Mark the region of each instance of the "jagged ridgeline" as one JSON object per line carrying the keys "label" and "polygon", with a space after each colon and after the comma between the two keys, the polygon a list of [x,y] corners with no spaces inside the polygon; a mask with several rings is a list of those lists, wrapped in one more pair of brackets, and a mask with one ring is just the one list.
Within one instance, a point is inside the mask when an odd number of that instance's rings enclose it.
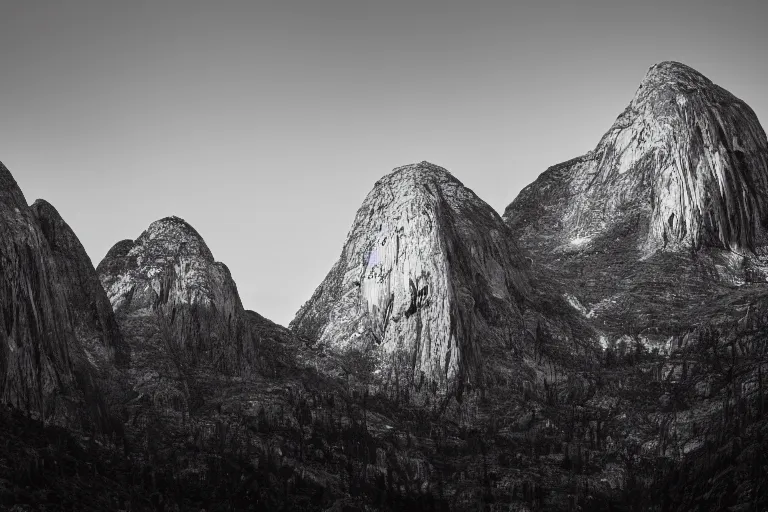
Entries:
{"label": "jagged ridgeline", "polygon": [[512,241],[512,237],[499,215],[446,170],[427,162],[399,167],[377,182],[358,211],[339,259],[312,297],[299,311],[290,326],[297,334],[341,353],[370,354],[376,365],[375,373],[386,386],[438,392],[461,392],[465,385],[483,386],[484,367],[498,360],[494,352],[520,355],[529,347],[530,337],[526,327],[527,309],[532,303],[533,292],[526,260]]}
{"label": "jagged ridgeline", "polygon": [[690,67],[674,62],[661,62],[649,70],[632,101],[593,151],[583,156],[551,168],[525,189],[505,211],[505,218],[522,239],[538,238],[549,250],[583,245],[607,233],[622,223],[637,232],[637,244],[647,254],[657,250],[672,250],[680,248],[719,247],[743,253],[765,244],[768,195],[768,142],[755,114],[749,106]]}
{"label": "jagged ridgeline", "polygon": [[109,427],[108,418],[95,377],[99,370],[110,366],[123,355],[121,339],[110,307],[100,287],[92,265],[76,236],[52,206],[40,200],[30,208],[9,170],[0,163],[0,308],[3,322],[0,337],[0,397],[3,401],[46,421],[77,428],[103,430]]}

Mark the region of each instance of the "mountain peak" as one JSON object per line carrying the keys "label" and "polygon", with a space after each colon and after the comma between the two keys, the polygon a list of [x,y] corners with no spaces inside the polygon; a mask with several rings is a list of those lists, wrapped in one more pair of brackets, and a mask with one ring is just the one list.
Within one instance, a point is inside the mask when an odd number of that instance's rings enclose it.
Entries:
{"label": "mountain peak", "polygon": [[210,262],[214,261],[213,255],[199,232],[182,218],[175,216],[170,216],[152,222],[136,241],[136,243],[145,246],[151,255],[158,257],[164,256],[172,258],[187,255],[199,256]]}
{"label": "mountain peak", "polygon": [[[630,105],[619,117],[594,150],[585,156],[549,170],[508,208],[505,216],[513,225],[515,210],[537,208],[533,205],[525,206],[545,182],[552,182],[549,194],[567,185],[567,198],[556,199],[562,220],[553,227],[551,240],[569,246],[576,240],[590,239],[609,232],[632,216],[643,220],[633,221],[638,245],[647,255],[656,251],[707,246],[742,251],[752,249],[765,235],[765,223],[768,212],[768,140],[753,111],[743,102],[690,67],[674,62],[663,62],[651,67]],[[542,211],[543,219],[551,214]]]}
{"label": "mountain peak", "polygon": [[0,205],[4,204],[13,208],[17,208],[21,210],[26,209],[27,204],[23,194],[12,174],[2,162],[0,162]]}
{"label": "mountain peak", "polygon": [[4,329],[0,329],[0,338],[3,378],[0,384],[0,401],[39,414],[40,418],[60,424],[85,427],[89,424],[82,412],[89,411],[96,425],[104,426],[105,411],[93,383],[95,362],[91,356],[103,355],[102,363],[109,364],[112,356],[109,352],[119,344],[119,333],[110,330],[114,325],[111,311],[88,258],[80,243],[52,206],[44,202],[37,202],[30,208],[9,170],[0,163],[0,258],[3,262],[0,278],[0,306],[4,313]]}
{"label": "mountain peak", "polygon": [[359,209],[339,259],[312,297],[299,311],[290,327],[300,335],[343,353],[351,351],[374,353],[384,378],[421,388],[460,392],[464,384],[482,385],[482,355],[487,347],[513,344],[509,332],[519,332],[522,319],[518,304],[530,289],[525,263],[507,234],[506,227],[495,211],[444,169],[426,162],[396,168],[378,181]]}
{"label": "mountain peak", "polygon": [[[155,221],[134,241],[124,240],[115,244],[98,266],[99,277],[119,320],[125,322],[127,318],[150,318],[150,322],[157,324],[161,332],[175,332],[183,346],[177,348],[187,362],[202,361],[206,364],[214,364],[227,373],[238,373],[247,366],[246,355],[252,356],[252,348],[243,326],[243,309],[236,286],[227,267],[216,261],[202,237],[191,225],[179,217],[172,216]],[[157,347],[161,340],[145,340],[145,333],[132,331],[128,337],[131,343],[145,343]],[[138,365],[151,364],[145,360]]]}
{"label": "mountain peak", "polygon": [[591,152],[548,169],[523,190],[505,211],[504,217],[519,244],[571,286],[580,301],[593,307],[590,313],[599,326],[625,335],[628,323],[637,322],[633,329],[651,329],[671,335],[688,328],[714,290],[739,284],[765,282],[768,277],[765,255],[768,248],[768,140],[754,112],[743,102],[690,67],[676,62],[662,62],[650,68],[631,104],[620,115]]}
{"label": "mountain peak", "polygon": [[654,65],[650,68],[640,84],[630,106],[637,110],[649,110],[657,114],[666,115],[682,114],[685,110],[702,107],[702,103],[711,106],[720,103],[741,102],[727,90],[715,84],[708,78],[696,70],[684,64],[673,61],[665,61]]}
{"label": "mountain peak", "polygon": [[37,198],[31,206],[32,207],[41,210],[47,210],[53,212],[58,216],[59,214],[56,208],[50,203],[46,200],[41,198]]}
{"label": "mountain peak", "polygon": [[403,175],[409,175],[419,182],[432,181],[451,181],[460,184],[462,183],[449,172],[449,171],[442,167],[427,161],[421,161],[421,162],[409,164],[397,167],[378,181],[376,185],[398,179]]}
{"label": "mountain peak", "polygon": [[194,237],[202,240],[202,238],[198,231],[185,220],[176,216],[169,216],[157,220],[151,223],[148,227],[146,231],[148,234],[152,235],[160,233],[174,233],[186,237]]}
{"label": "mountain peak", "polygon": [[696,84],[702,87],[710,86],[714,84],[701,73],[688,65],[675,61],[663,61],[651,66],[641,84],[641,86],[646,87],[654,85],[669,84]]}

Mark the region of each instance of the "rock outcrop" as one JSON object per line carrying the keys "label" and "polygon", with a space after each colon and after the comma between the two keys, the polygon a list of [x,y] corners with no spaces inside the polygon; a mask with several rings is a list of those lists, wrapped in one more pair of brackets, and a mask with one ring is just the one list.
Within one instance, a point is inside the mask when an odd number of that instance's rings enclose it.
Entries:
{"label": "rock outcrop", "polygon": [[[504,218],[520,244],[567,284],[594,324],[617,335],[646,333],[651,344],[675,342],[703,318],[722,313],[723,298],[734,285],[743,287],[741,293],[762,293],[756,283],[765,283],[768,276],[766,264],[768,180],[768,140],[753,111],[746,104],[689,67],[671,61],[652,66],[632,101],[592,152],[549,169],[521,192],[505,211]],[[733,315],[745,313],[733,307]]]}
{"label": "rock outcrop", "polygon": [[[6,167],[0,163],[0,309],[4,318],[0,334],[0,400],[29,413],[42,420],[72,427],[98,430],[107,427],[107,414],[94,379],[94,367],[83,345],[86,340],[93,352],[108,351],[119,343],[117,337],[97,336],[95,331],[86,333],[90,320],[82,321],[95,311],[90,305],[99,301],[96,289],[77,289],[82,280],[88,281],[88,260],[80,258],[85,254],[69,250],[80,244],[61,219],[41,203],[32,208],[28,206],[22,192]],[[105,312],[104,320],[109,330],[109,314]]]}
{"label": "rock outcrop", "polygon": [[531,289],[526,262],[515,246],[498,214],[443,168],[424,162],[398,168],[377,182],[359,209],[339,259],[312,297],[299,311],[290,326],[298,335],[341,352],[376,352],[379,372],[387,382],[442,391],[461,390],[464,384],[482,385],[483,350],[496,346],[519,347],[523,329],[523,306]]}

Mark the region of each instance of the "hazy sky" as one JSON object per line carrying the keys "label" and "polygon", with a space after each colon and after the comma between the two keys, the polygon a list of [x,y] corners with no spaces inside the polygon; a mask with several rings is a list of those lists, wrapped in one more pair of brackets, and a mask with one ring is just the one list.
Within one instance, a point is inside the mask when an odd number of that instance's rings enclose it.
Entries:
{"label": "hazy sky", "polygon": [[40,196],[51,202],[74,229],[96,265],[117,240],[137,237],[155,219],[170,215],[182,216],[202,234],[217,259],[230,267],[245,306],[286,325],[337,259],[357,209],[376,180],[396,166],[427,160],[447,168],[500,213],[519,191],[549,166],[591,150],[630,100],[649,66],[663,60],[678,60],[694,67],[750,104],[765,124],[768,115],[768,16],[764,2],[688,1],[439,2],[397,1],[304,2],[148,1],[0,1],[0,158],[15,176],[30,203]]}

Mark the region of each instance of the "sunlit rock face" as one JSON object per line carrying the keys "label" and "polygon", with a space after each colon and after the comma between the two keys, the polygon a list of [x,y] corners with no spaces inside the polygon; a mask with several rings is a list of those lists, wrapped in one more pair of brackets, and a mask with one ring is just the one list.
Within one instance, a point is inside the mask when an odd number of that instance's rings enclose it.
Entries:
{"label": "sunlit rock face", "polygon": [[[140,359],[148,357],[147,361],[136,361],[132,366],[153,365],[153,357],[170,358],[182,365],[201,365],[229,375],[239,375],[249,367],[249,361],[253,355],[253,344],[243,317],[243,308],[234,282],[226,266],[214,260],[212,253],[196,230],[179,217],[169,217],[154,222],[135,241],[125,240],[117,243],[108,253],[97,268],[103,286],[134,353]],[[151,349],[148,353],[140,348]]]}
{"label": "sunlit rock face", "polygon": [[298,335],[341,352],[357,349],[363,352],[372,350],[378,355],[379,371],[385,380],[441,392],[458,390],[465,384],[482,384],[482,345],[514,345],[520,340],[522,325],[521,306],[530,287],[525,263],[498,214],[444,169],[426,162],[398,168],[377,182],[358,211],[339,260],[308,302],[303,306],[290,326]]}
{"label": "sunlit rock face", "polygon": [[[648,175],[653,184],[651,200],[652,213],[647,243],[652,249],[683,244],[695,247],[706,245],[731,249],[737,252],[754,249],[755,245],[765,241],[766,204],[768,200],[768,145],[765,134],[754,112],[743,102],[692,69],[677,63],[666,62],[653,67],[648,73],[631,105],[627,121],[630,126],[613,130],[615,139],[613,160],[614,176],[637,170]],[[603,146],[604,156],[609,151]]]}
{"label": "sunlit rock face", "polygon": [[68,303],[76,335],[91,362],[99,369],[107,369],[115,362],[119,367],[127,364],[128,353],[124,343],[110,303],[88,255],[76,235],[52,205],[45,200],[39,199],[30,207],[50,247],[55,264],[58,278],[54,284],[60,288]]}
{"label": "sunlit rock face", "polygon": [[567,281],[596,324],[621,331],[650,329],[664,340],[685,332],[698,316],[718,308],[711,300],[730,286],[766,282],[766,230],[768,191],[768,142],[754,112],[746,104],[693,69],[675,62],[663,62],[650,68],[633,99],[592,152],[548,169],[507,207],[504,216],[518,243]]}
{"label": "sunlit rock face", "polygon": [[[72,296],[70,284],[78,278],[60,271],[60,258],[78,257],[82,255],[60,253],[53,249],[45,228],[38,224],[37,209],[28,206],[22,193],[8,169],[0,162],[0,309],[3,321],[0,330],[0,399],[45,421],[73,427],[91,429],[105,427],[106,413],[95,385],[92,365],[77,336],[82,304],[90,300],[83,292],[81,303],[69,303]],[[87,275],[86,261],[76,265]],[[97,344],[108,342],[101,338]]]}
{"label": "sunlit rock face", "polygon": [[[553,231],[549,246],[578,246],[609,231],[629,215],[637,217],[637,241],[646,252],[705,246],[726,248],[739,252],[747,251],[764,242],[768,185],[768,142],[755,114],[746,104],[693,69],[675,62],[664,62],[650,68],[632,101],[593,151],[584,156],[551,168],[525,190],[507,209],[505,217],[512,227],[531,235],[536,226]],[[536,221],[533,203],[541,203],[537,211],[546,218]]]}

